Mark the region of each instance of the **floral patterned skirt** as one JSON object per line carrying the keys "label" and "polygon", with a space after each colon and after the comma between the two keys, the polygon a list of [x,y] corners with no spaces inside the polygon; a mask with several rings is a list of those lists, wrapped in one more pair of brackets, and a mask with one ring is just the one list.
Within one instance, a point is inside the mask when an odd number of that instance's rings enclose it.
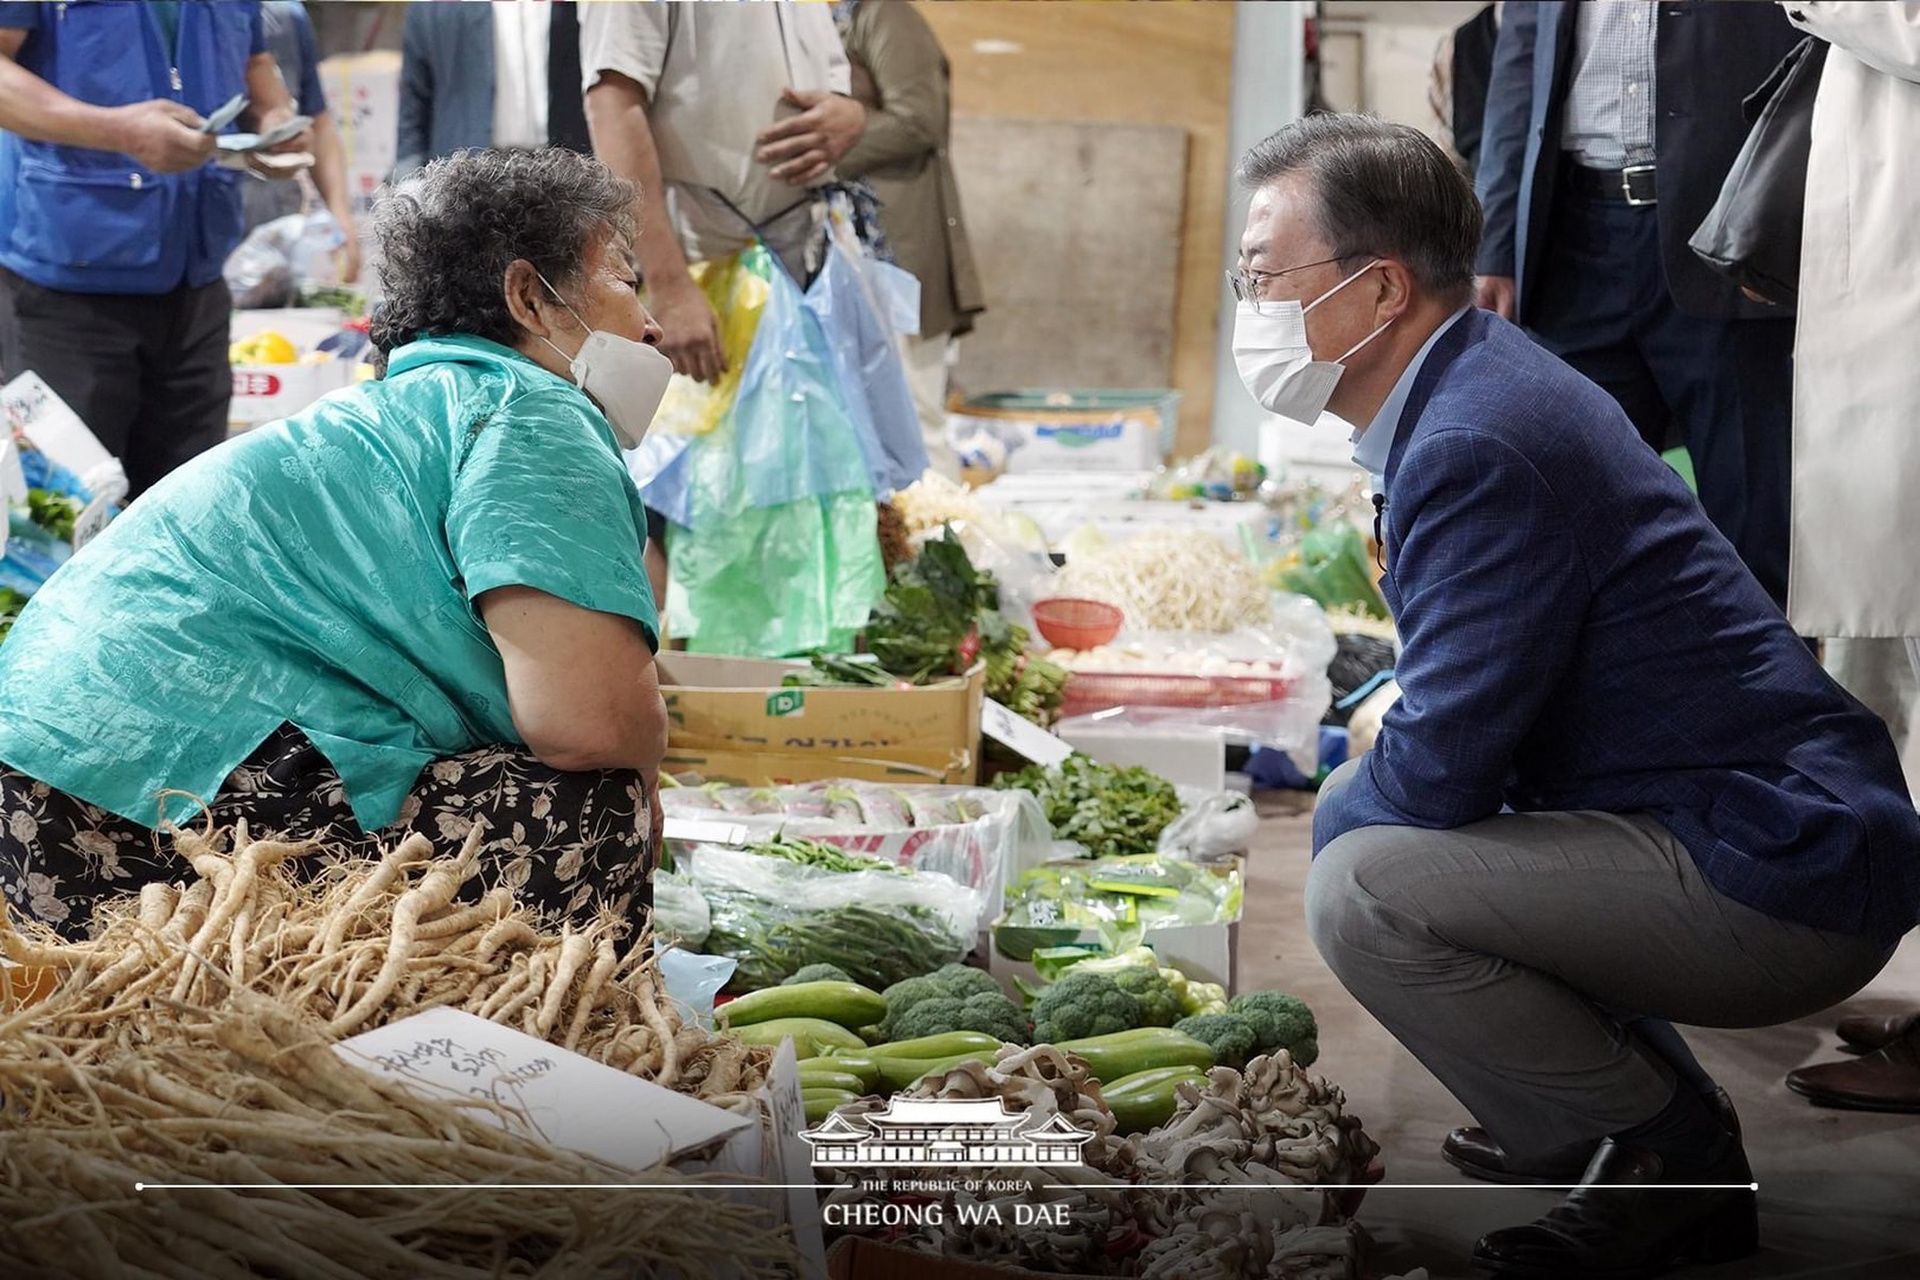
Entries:
{"label": "floral patterned skirt", "polygon": [[[209,808],[214,825],[225,828],[244,817],[251,832],[320,839],[349,855],[368,856],[411,832],[423,833],[444,853],[465,840],[476,822],[485,822],[481,882],[511,886],[522,902],[584,923],[606,907],[640,925],[651,903],[652,817],[640,775],[633,771],[560,772],[541,764],[521,745],[489,746],[441,759],[422,772],[394,824],[369,835],[351,813],[341,779],[324,755],[293,726],[282,726],[233,772]],[[190,870],[163,836],[0,764],[0,889],[13,916],[36,918],[70,939],[85,938],[97,899],[137,891],[148,880],[184,880]],[[291,865],[315,870],[313,859]]]}

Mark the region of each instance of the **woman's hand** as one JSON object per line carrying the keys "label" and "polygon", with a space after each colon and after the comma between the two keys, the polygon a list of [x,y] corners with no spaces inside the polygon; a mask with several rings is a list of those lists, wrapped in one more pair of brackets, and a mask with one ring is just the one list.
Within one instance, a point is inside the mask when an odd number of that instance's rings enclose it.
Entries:
{"label": "woman's hand", "polygon": [[514,586],[485,591],[475,602],[503,660],[513,725],[536,757],[550,767],[565,771],[632,769],[651,775],[657,791],[657,771],[667,746],[667,719],[652,655],[640,626],[630,618],[586,609],[533,588]]}

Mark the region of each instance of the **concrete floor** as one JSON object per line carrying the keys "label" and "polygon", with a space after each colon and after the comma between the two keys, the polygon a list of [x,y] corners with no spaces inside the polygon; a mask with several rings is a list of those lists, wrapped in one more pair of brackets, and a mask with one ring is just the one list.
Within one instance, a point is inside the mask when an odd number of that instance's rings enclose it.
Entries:
{"label": "concrete floor", "polygon": [[[1419,1188],[1372,1191],[1359,1217],[1377,1246],[1369,1261],[1374,1273],[1392,1276],[1424,1265],[1434,1280],[1475,1276],[1465,1260],[1474,1241],[1487,1230],[1536,1218],[1555,1202],[1555,1193],[1473,1184],[1438,1158],[1445,1132],[1469,1119],[1436,1080],[1348,995],[1319,959],[1302,924],[1302,896],[1309,851],[1308,797],[1275,792],[1262,797],[1263,828],[1252,852],[1238,955],[1240,989],[1280,988],[1305,998],[1318,1014],[1322,1055],[1314,1070],[1337,1082],[1382,1149],[1388,1184],[1432,1184]],[[1781,1077],[1796,1066],[1837,1058],[1829,1015],[1770,1030],[1739,1032],[1700,1030],[1687,1033],[1697,1055],[1734,1098],[1742,1117],[1749,1155],[1761,1187],[1763,1253],[1743,1263],[1676,1272],[1686,1280],[1920,1280],[1920,1117],[1816,1109],[1785,1089]],[[1882,1014],[1920,1005],[1920,934],[1912,935],[1886,971],[1845,1009]]]}

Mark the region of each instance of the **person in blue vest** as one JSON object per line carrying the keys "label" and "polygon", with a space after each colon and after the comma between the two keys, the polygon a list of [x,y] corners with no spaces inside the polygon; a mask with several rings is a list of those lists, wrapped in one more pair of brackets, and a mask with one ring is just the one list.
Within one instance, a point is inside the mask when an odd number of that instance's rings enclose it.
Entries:
{"label": "person in blue vest", "polygon": [[[224,439],[232,387],[227,354],[231,303],[221,270],[242,231],[242,173],[215,165],[216,139],[201,128],[205,118],[238,94],[250,100],[236,127],[262,132],[294,116],[291,99],[264,42],[259,3],[230,0],[194,4],[21,3],[0,1],[0,229],[0,283],[11,296],[19,346],[6,367],[36,371],[122,462],[134,497],[181,463]],[[294,138],[280,149],[300,150],[305,142]]]}

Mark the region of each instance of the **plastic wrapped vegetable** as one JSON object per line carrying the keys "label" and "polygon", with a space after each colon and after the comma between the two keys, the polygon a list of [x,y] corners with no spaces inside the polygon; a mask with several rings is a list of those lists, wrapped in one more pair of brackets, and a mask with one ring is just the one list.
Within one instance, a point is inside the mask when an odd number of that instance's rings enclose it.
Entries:
{"label": "plastic wrapped vegetable", "polygon": [[713,919],[704,950],[736,959],[740,965],[728,990],[743,992],[775,985],[810,964],[836,964],[851,980],[877,990],[959,959],[972,947],[982,905],[981,894],[941,874],[901,870],[841,872],[717,846],[697,846],[688,858],[690,876],[709,904]]}
{"label": "plastic wrapped vegetable", "polygon": [[652,926],[656,936],[674,941],[688,950],[699,951],[706,941],[712,924],[707,902],[689,878],[682,874],[662,870],[655,873],[653,892]]}

